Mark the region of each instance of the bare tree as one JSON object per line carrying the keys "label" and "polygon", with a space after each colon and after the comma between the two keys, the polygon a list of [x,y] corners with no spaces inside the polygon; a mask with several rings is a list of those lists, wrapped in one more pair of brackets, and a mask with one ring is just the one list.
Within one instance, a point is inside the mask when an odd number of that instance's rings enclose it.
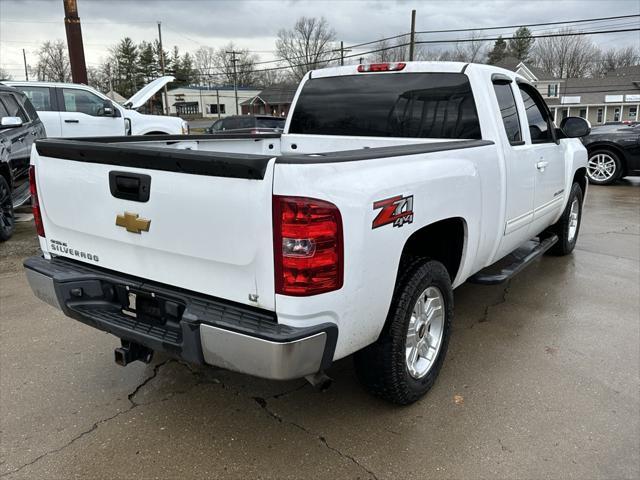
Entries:
{"label": "bare tree", "polygon": [[6,70],[0,67],[0,80],[12,80],[13,78],[11,74]]}
{"label": "bare tree", "polygon": [[284,69],[277,69],[272,67],[268,67],[270,68],[260,69],[255,71],[255,85],[263,87],[267,87],[284,84],[288,83],[289,79],[287,73]]}
{"label": "bare tree", "polygon": [[216,69],[216,58],[217,56],[215,48],[202,46],[196,50],[194,54],[194,59],[195,67],[198,72],[201,81],[207,83],[217,83]]}
{"label": "bare tree", "polygon": [[235,43],[231,42],[225,46],[216,50],[213,62],[216,72],[220,74],[216,77],[218,82],[223,81],[228,84],[234,83],[234,68],[232,60],[234,55],[228,52],[235,51],[237,80],[238,84],[244,86],[252,85],[256,82],[255,65],[259,58],[256,54],[252,54],[246,49],[238,50]]}
{"label": "bare tree", "polygon": [[276,45],[277,56],[291,68],[293,77],[298,81],[310,70],[324,67],[337,58],[333,43],[336,37],[335,32],[328,24],[325,18],[311,18],[303,16],[297,20],[292,29],[280,29]]}
{"label": "bare tree", "polygon": [[485,61],[487,54],[485,46],[485,41],[481,39],[481,33],[474,31],[470,33],[469,41],[465,42],[457,42],[454,47],[452,54],[452,60],[457,61],[471,63],[482,63]]}
{"label": "bare tree", "polygon": [[[592,73],[596,62],[599,56],[599,51],[589,38],[582,35],[539,38],[532,50],[532,58],[535,65],[559,78],[568,78],[583,77]],[[571,29],[565,28],[558,31],[559,35],[573,33]]]}
{"label": "bare tree", "polygon": [[38,80],[51,81],[67,82],[71,80],[70,66],[67,51],[66,44],[61,40],[52,41],[48,41],[41,45],[38,51],[38,61],[35,70]]}
{"label": "bare tree", "polygon": [[621,68],[639,64],[640,62],[640,51],[632,46],[619,49],[614,48],[601,52],[599,60],[598,60],[595,73],[599,75],[604,75],[610,72]]}

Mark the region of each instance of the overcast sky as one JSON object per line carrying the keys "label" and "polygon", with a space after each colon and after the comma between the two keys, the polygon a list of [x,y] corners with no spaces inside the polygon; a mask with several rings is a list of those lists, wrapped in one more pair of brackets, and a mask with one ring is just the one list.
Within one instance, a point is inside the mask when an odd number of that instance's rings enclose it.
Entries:
{"label": "overcast sky", "polygon": [[[278,29],[291,27],[299,16],[325,17],[345,46],[403,33],[410,29],[410,10],[417,9],[417,30],[461,28],[476,28],[560,21],[640,13],[640,0],[430,0],[426,1],[390,0],[381,1],[241,0],[78,0],[87,64],[95,67],[107,54],[107,48],[127,35],[137,42],[144,40],[151,41],[157,38],[157,20],[162,21],[164,48],[177,45],[181,51],[193,51],[202,45],[218,47],[230,41],[259,54],[262,60],[272,60]],[[28,64],[35,65],[38,45],[47,40],[65,39],[63,0],[0,0],[0,65],[17,79],[24,78],[22,49],[26,49]],[[640,31],[606,35],[593,35],[592,40],[602,48],[632,45],[640,46]],[[638,27],[639,19],[635,18],[581,25],[584,30]],[[419,39],[427,40],[457,38],[467,34],[420,34]],[[509,35],[513,30],[484,32],[486,36]],[[548,32],[551,27],[533,27],[540,33]]]}

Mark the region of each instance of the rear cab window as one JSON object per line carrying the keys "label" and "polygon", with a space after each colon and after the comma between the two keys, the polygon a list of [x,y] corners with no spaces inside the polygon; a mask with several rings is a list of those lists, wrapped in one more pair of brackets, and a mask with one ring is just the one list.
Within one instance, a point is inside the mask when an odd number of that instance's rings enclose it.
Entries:
{"label": "rear cab window", "polygon": [[400,74],[367,74],[311,79],[305,83],[292,116],[289,133],[301,134],[426,138],[464,139],[481,139],[481,131],[472,90],[467,76],[461,73],[404,73]]}

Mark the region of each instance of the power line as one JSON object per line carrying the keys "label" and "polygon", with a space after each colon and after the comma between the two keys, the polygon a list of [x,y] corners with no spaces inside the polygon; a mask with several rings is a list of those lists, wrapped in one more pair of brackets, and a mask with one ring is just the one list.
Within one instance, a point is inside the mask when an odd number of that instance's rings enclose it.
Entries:
{"label": "power line", "polygon": [[467,32],[478,31],[493,30],[508,29],[524,27],[546,26],[553,25],[571,24],[592,22],[628,18],[640,17],[640,14],[631,14],[629,15],[624,15],[575,20],[562,21],[515,25],[475,28],[457,29],[434,30],[415,32],[419,34],[442,33]]}

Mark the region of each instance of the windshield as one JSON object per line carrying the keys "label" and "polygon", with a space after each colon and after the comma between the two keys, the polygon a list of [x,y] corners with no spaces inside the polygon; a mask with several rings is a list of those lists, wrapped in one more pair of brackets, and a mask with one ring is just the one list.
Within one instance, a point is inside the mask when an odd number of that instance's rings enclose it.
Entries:
{"label": "windshield", "polygon": [[312,79],[305,83],[292,116],[290,133],[329,135],[398,137],[466,139],[481,139],[479,122],[470,85],[466,75],[457,73],[403,73],[399,74],[365,74]]}

